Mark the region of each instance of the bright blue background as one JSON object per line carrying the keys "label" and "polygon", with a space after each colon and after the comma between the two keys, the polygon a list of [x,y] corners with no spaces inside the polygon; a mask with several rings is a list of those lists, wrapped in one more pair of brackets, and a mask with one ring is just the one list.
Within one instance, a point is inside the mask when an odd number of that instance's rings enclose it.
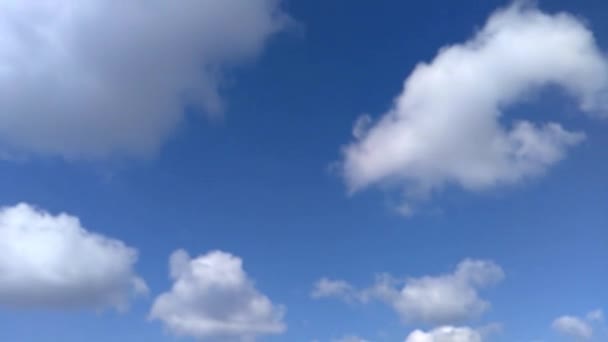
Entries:
{"label": "bright blue background", "polygon": [[[248,274],[256,280],[257,287],[275,302],[287,305],[288,333],[260,340],[299,342],[319,338],[322,342],[347,334],[357,334],[373,341],[401,341],[414,327],[403,326],[395,313],[383,305],[350,306],[334,301],[313,301],[309,296],[313,282],[323,276],[345,279],[359,286],[370,285],[376,273],[387,272],[400,276],[416,276],[449,272],[464,257],[492,259],[503,267],[508,277],[500,284],[481,295],[492,302],[492,310],[474,325],[496,322],[504,323],[504,331],[496,341],[558,340],[549,327],[555,317],[568,313],[581,315],[608,303],[608,181],[608,123],[579,116],[572,102],[547,91],[534,102],[512,108],[506,120],[522,115],[561,121],[567,128],[584,130],[589,138],[546,175],[522,185],[479,194],[450,189],[434,197],[431,210],[405,220],[390,209],[398,194],[371,190],[349,197],[340,178],[329,171],[329,165],[340,158],[340,147],[349,141],[352,124],[362,112],[377,116],[384,112],[417,62],[430,60],[441,46],[466,40],[494,9],[508,2],[483,0],[414,2],[398,0],[291,0],[285,6],[300,23],[303,29],[276,37],[258,62],[229,74],[232,85],[224,91],[228,107],[224,121],[209,122],[194,112],[155,159],[147,161],[114,161],[110,163],[65,162],[53,159],[0,163],[0,204],[10,206],[22,200],[55,212],[64,211],[80,217],[86,228],[127,242],[141,251],[137,271],[147,280],[152,292],[150,298],[137,300],[129,312],[69,313],[0,311],[0,341],[94,341],[173,341],[157,322],[145,321],[153,296],[169,288],[167,261],[170,252],[183,247],[195,256],[217,248],[242,257]],[[604,1],[541,1],[540,8],[550,12],[565,10],[585,17],[605,52],[608,48],[608,4]]]}

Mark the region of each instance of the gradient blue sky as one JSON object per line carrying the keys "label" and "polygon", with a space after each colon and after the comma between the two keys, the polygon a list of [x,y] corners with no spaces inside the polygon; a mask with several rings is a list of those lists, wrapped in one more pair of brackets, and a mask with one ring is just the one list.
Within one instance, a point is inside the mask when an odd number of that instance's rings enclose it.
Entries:
{"label": "gradient blue sky", "polygon": [[[451,186],[435,195],[413,217],[403,217],[393,210],[401,199],[398,189],[372,188],[350,195],[341,176],[330,168],[341,156],[340,148],[351,141],[352,125],[363,112],[377,118],[386,111],[417,63],[431,60],[442,46],[467,40],[493,11],[509,2],[484,0],[407,2],[403,1],[289,0],[282,5],[299,25],[274,37],[256,60],[228,71],[229,85],[221,90],[226,107],[221,119],[209,120],[188,109],[189,115],[155,157],[84,161],[48,156],[0,162],[0,204],[8,207],[24,201],[54,213],[66,212],[78,217],[87,229],[124,241],[140,251],[135,270],[150,286],[150,296],[134,300],[128,312],[73,310],[31,310],[0,307],[0,341],[183,341],[146,318],[155,296],[172,286],[168,274],[168,256],[180,247],[195,256],[219,249],[239,256],[257,288],[275,303],[285,305],[287,330],[283,335],[259,337],[264,341],[331,341],[346,335],[356,335],[371,341],[402,341],[413,329],[430,327],[423,324],[403,324],[390,308],[379,303],[347,305],[336,300],[313,300],[310,295],[314,282],[323,277],[343,279],[360,288],[371,285],[376,274],[388,273],[402,278],[448,273],[464,258],[492,260],[504,270],[506,279],[481,293],[492,309],[466,325],[502,324],[502,331],[492,336],[491,341],[561,341],[550,325],[556,317],[566,314],[581,316],[608,303],[608,234],[606,230],[608,194],[608,122],[579,116],[573,100],[550,88],[524,104],[508,108],[503,119],[524,118],[535,120],[531,112],[586,133],[587,141],[570,149],[566,158],[533,179],[474,193]],[[567,11],[585,19],[603,51],[608,50],[608,4],[601,0],[584,2],[541,0],[538,7],[546,12]]]}

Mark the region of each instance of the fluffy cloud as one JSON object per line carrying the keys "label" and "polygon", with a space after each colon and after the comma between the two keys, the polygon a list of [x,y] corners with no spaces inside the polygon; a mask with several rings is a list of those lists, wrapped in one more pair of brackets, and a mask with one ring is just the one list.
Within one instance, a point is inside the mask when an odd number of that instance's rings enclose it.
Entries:
{"label": "fluffy cloud", "polygon": [[217,113],[223,107],[217,90],[222,78],[222,70],[256,56],[270,36],[284,27],[288,17],[279,9],[280,0],[217,0],[143,1],[69,0],[24,1],[18,0],[0,1],[0,118],[0,141],[3,151],[58,155],[68,158],[103,158],[112,154],[146,156],[154,153],[182,119],[185,105],[197,106],[210,113]]}
{"label": "fluffy cloud", "polygon": [[[382,301],[391,306],[401,317],[406,322],[419,322],[437,325],[457,323],[479,316],[489,308],[490,304],[479,297],[479,290],[494,284],[502,280],[504,276],[503,270],[493,262],[487,261],[466,259],[459,264],[453,273],[436,276],[428,276],[408,279],[403,286],[399,288],[399,281],[389,276],[380,276],[372,287],[358,291],[343,281],[323,279],[316,284],[312,294],[314,298],[333,297],[348,301],[355,299],[364,303],[373,299]],[[339,286],[327,286],[326,284],[341,285]]]}
{"label": "fluffy cloud", "polygon": [[191,259],[185,251],[179,250],[170,257],[170,273],[174,282],[172,290],[159,296],[152,307],[150,318],[161,320],[170,331],[181,336],[189,336],[202,340],[228,340],[253,341],[259,334],[280,334],[287,328],[283,322],[284,309],[280,306],[274,306],[268,298],[256,290],[253,283],[244,272],[241,259],[229,254],[217,251]]}
{"label": "fluffy cloud", "polygon": [[593,336],[593,330],[592,323],[603,322],[604,318],[603,312],[601,309],[597,309],[588,313],[584,318],[573,316],[565,315],[558,318],[553,321],[552,326],[553,329],[560,334],[566,336],[579,340],[590,340]]}
{"label": "fluffy cloud", "polygon": [[552,326],[554,330],[563,335],[586,340],[591,338],[593,334],[593,330],[591,326],[586,322],[582,319],[572,316],[562,316],[554,320]]}
{"label": "fluffy cloud", "polygon": [[490,304],[479,297],[478,290],[498,282],[505,276],[500,267],[490,261],[470,260],[461,261],[454,273],[437,276],[429,276],[409,279],[401,290],[396,290],[385,282],[378,282],[373,291],[378,296],[393,307],[405,321],[422,322],[434,324],[443,324],[458,323],[470,318],[477,317],[488,309]]}
{"label": "fluffy cloud", "polygon": [[592,33],[578,18],[564,13],[552,15],[544,13],[521,2],[515,4],[492,15],[482,29],[466,42],[442,48],[432,62],[419,64],[407,79],[402,93],[395,99],[393,107],[376,123],[365,117],[357,122],[354,129],[355,141],[344,148],[341,166],[346,182],[353,192],[379,183],[388,183],[402,187],[410,201],[422,198],[448,184],[456,185],[468,190],[479,190],[518,182],[541,173],[564,157],[567,149],[583,140],[583,132],[569,131],[554,121],[539,124],[524,120],[504,124],[503,109],[528,98],[529,94],[546,86],[558,86],[578,100],[581,111],[597,116],[606,116],[608,112],[608,62],[597,46]]}
{"label": "fluffy cloud", "polygon": [[88,231],[82,227],[78,218],[65,214],[55,216],[26,204],[21,204],[0,209],[0,305],[23,308],[66,309],[103,309],[109,307],[120,309],[126,308],[129,298],[134,294],[147,292],[147,288],[144,282],[134,274],[133,267],[137,259],[137,252],[120,241],[108,238]]}
{"label": "fluffy cloud", "polygon": [[413,332],[406,338],[405,342],[481,342],[483,341],[481,333],[469,327],[460,327],[444,326],[432,330],[428,332],[417,330]]}

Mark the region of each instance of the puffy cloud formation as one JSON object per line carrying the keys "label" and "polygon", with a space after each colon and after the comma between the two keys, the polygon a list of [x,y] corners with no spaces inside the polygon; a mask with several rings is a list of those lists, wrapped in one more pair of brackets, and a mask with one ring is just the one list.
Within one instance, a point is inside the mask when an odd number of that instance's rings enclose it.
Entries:
{"label": "puffy cloud formation", "polygon": [[504,278],[504,272],[499,266],[490,261],[466,259],[459,264],[453,273],[436,276],[426,276],[418,278],[411,278],[406,281],[404,286],[399,287],[399,282],[389,276],[380,276],[372,287],[358,291],[343,281],[323,279],[315,284],[312,294],[313,298],[334,297],[347,301],[356,300],[364,303],[373,299],[380,300],[393,307],[405,322],[421,322],[435,325],[458,323],[479,316],[489,308],[490,304],[479,297],[479,290],[495,284]]}
{"label": "puffy cloud formation", "polygon": [[57,155],[69,158],[103,158],[113,154],[136,156],[148,156],[154,153],[182,119],[185,105],[199,106],[210,113],[217,113],[222,107],[218,89],[223,69],[237,64],[258,54],[270,36],[283,28],[288,19],[280,9],[280,0],[212,0],[150,1],[62,0],[28,1],[6,0],[0,2],[0,124],[0,144],[5,151]]}
{"label": "puffy cloud formation", "polygon": [[0,209],[0,305],[20,308],[45,309],[92,309],[97,310],[107,308],[126,309],[130,296],[147,292],[147,288],[143,280],[135,275],[133,267],[137,260],[137,252],[120,241],[108,238],[88,231],[82,227],[78,218],[65,214],[60,214],[55,216],[26,204],[21,204]]}
{"label": "puffy cloud formation", "polygon": [[522,2],[517,3],[493,14],[482,29],[466,42],[444,47],[430,63],[420,63],[406,80],[403,91],[395,100],[391,109],[375,123],[368,117],[361,118],[354,127],[355,141],[345,147],[343,153],[342,171],[350,190],[355,191],[380,183],[402,186],[409,201],[421,199],[449,184],[456,185],[468,190],[480,190],[502,185],[511,184],[542,173],[565,156],[567,148],[581,142],[585,136],[583,132],[569,131],[556,122],[538,124],[524,120],[503,125],[504,108],[528,98],[529,94],[546,86],[558,86],[578,100],[581,111],[597,116],[608,116],[608,61],[596,44],[593,35],[580,19],[565,13],[547,14]]}
{"label": "puffy cloud formation", "polygon": [[444,326],[432,330],[428,332],[417,330],[413,332],[406,338],[405,342],[481,342],[483,341],[481,333],[469,327],[460,327]]}
{"label": "puffy cloud formation", "polygon": [[159,296],[155,301],[150,314],[151,319],[161,320],[168,329],[177,335],[193,337],[197,339],[214,341],[225,340],[254,341],[257,335],[266,334],[278,334],[285,331],[287,326],[283,323],[284,307],[273,305],[268,298],[256,290],[253,283],[244,272],[241,259],[227,253],[216,251],[191,259],[185,251],[179,249],[170,257],[170,271],[174,284],[170,291]]}
{"label": "puffy cloud formation", "polygon": [[597,309],[588,313],[584,318],[574,316],[566,315],[559,317],[553,321],[552,328],[559,334],[578,340],[590,340],[593,336],[593,330],[592,323],[603,322],[604,318],[603,312],[601,309]]}

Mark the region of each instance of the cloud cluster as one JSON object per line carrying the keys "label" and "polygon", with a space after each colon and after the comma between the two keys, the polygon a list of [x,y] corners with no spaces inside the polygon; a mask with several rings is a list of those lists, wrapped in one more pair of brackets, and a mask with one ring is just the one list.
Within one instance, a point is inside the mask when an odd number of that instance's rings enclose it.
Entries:
{"label": "cloud cluster", "polygon": [[312,298],[319,298],[332,297],[347,301],[358,301],[363,303],[373,300],[380,300],[393,308],[405,322],[420,322],[434,325],[459,323],[478,316],[487,310],[491,304],[479,297],[479,290],[500,282],[504,277],[504,272],[499,266],[490,261],[465,259],[461,262],[453,273],[436,276],[428,276],[407,279],[403,286],[399,288],[399,282],[389,276],[380,276],[372,287],[362,290],[358,290],[344,281],[338,280],[322,279],[316,283],[311,294]]}
{"label": "cloud cluster", "polygon": [[34,1],[6,0],[0,2],[0,124],[0,145],[2,152],[46,154],[74,158],[104,158],[111,155],[148,156],[156,152],[183,117],[185,105],[201,107],[209,113],[217,113],[223,107],[218,90],[224,69],[250,59],[260,52],[269,37],[283,28],[288,19],[280,8],[280,0],[233,0],[127,1],[85,0],[56,0]]}
{"label": "cloud cluster", "polygon": [[547,14],[522,2],[517,3],[492,15],[482,29],[464,43],[443,47],[430,63],[420,63],[406,80],[403,91],[395,100],[391,109],[374,123],[367,116],[359,120],[354,129],[355,140],[343,149],[342,172],[351,191],[355,191],[386,182],[403,188],[409,201],[423,198],[447,185],[454,185],[475,191],[518,182],[540,174],[564,157],[568,148],[581,142],[585,137],[584,133],[566,129],[556,122],[536,123],[527,120],[505,123],[504,112],[507,107],[528,98],[529,94],[548,86],[558,86],[578,101],[580,110],[595,116],[608,116],[608,61],[596,44],[593,34],[581,20],[568,14]]}
{"label": "cloud cluster", "polygon": [[[0,208],[0,306],[23,309],[69,310],[74,309],[102,310],[108,308],[125,310],[133,296],[148,293],[147,285],[133,270],[137,257],[137,251],[120,241],[87,231],[81,224],[78,218],[65,214],[54,215],[26,204]],[[177,335],[191,336],[201,340],[225,340],[254,341],[257,335],[283,333],[286,329],[283,319],[285,310],[283,306],[273,305],[269,299],[258,291],[243,269],[241,259],[232,255],[217,251],[192,259],[182,250],[178,250],[170,257],[170,274],[174,282],[172,289],[156,298],[151,309],[150,318],[162,321],[166,327]]]}
{"label": "cloud cluster", "polygon": [[[169,1],[51,0],[32,1],[0,0],[0,156],[18,153],[60,156],[66,158],[106,158],[113,155],[148,156],[156,152],[183,118],[185,106],[197,106],[212,115],[222,111],[220,89],[224,70],[259,55],[269,37],[283,29],[288,19],[279,0],[191,0]],[[390,110],[376,121],[364,115],[353,127],[354,141],[343,149],[342,173],[352,192],[383,183],[398,184],[410,199],[421,198],[450,184],[469,190],[481,190],[537,176],[565,157],[568,149],[584,140],[585,133],[568,129],[555,122],[537,123],[526,119],[505,124],[504,110],[546,86],[558,86],[578,102],[580,111],[596,117],[608,117],[608,62],[585,23],[569,14],[547,14],[520,1],[492,15],[482,29],[466,42],[442,48],[431,62],[416,66]],[[87,230],[76,217],[64,213],[55,215],[27,204],[0,208],[0,306],[23,309],[88,310],[126,309],[133,296],[149,292],[146,284],[136,273],[137,251],[123,242]],[[219,250],[193,258],[180,249],[170,256],[171,289],[156,297],[148,317],[161,322],[173,334],[202,340],[252,342],[260,336],[285,333],[285,309],[260,292],[243,268],[242,259]],[[404,342],[483,342],[487,330],[460,325],[485,313],[491,304],[480,296],[481,291],[504,280],[503,269],[492,261],[466,259],[459,263],[453,272],[399,280],[389,275],[379,276],[372,286],[360,290],[346,281],[322,278],[314,285],[311,298],[336,298],[351,303],[381,302],[392,308],[406,324],[419,323],[436,328],[411,332]],[[595,325],[604,320],[603,311],[595,310],[582,317],[564,315],[554,320],[551,327],[560,334],[580,340],[593,339]],[[342,337],[334,342],[368,342],[354,335]],[[408,201],[399,210],[411,215],[413,208]]]}
{"label": "cloud cluster", "polygon": [[243,270],[241,259],[227,253],[216,251],[191,259],[185,251],[179,249],[170,257],[170,273],[174,283],[170,291],[160,295],[155,301],[150,313],[150,319],[161,320],[169,330],[180,336],[190,336],[198,339],[216,341],[225,340],[254,341],[257,335],[282,333],[287,329],[283,321],[284,307],[273,305],[268,298],[256,290],[252,281]]}
{"label": "cloud cluster", "polygon": [[21,204],[0,209],[0,305],[20,308],[43,309],[91,309],[98,310],[110,307],[118,309],[125,309],[132,295],[146,293],[147,287],[143,280],[134,273],[133,267],[137,260],[137,251],[120,241],[87,231],[81,224],[78,218],[65,214],[53,215],[26,204]]}

